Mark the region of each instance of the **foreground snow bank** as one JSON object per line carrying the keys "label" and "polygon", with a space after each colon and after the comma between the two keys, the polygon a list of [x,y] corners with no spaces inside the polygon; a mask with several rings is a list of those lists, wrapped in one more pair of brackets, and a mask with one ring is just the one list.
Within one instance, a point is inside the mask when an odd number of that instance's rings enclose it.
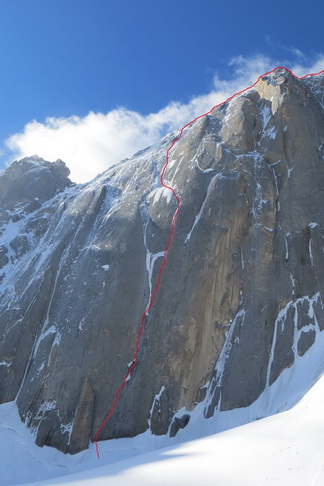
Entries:
{"label": "foreground snow bank", "polygon": [[86,471],[63,478],[34,484],[40,485],[91,486],[101,486],[109,484],[116,486],[159,486],[184,484],[188,486],[196,486],[202,484],[206,486],[257,486],[261,484],[293,486],[319,486],[324,484],[324,414],[323,410],[324,392],[324,376],[318,382],[301,402],[291,410],[259,421],[202,439],[155,451],[102,467]]}
{"label": "foreground snow bank", "polygon": [[[205,403],[200,403],[191,414],[190,424],[173,438],[152,436],[149,432],[133,438],[100,442],[101,461],[97,459],[93,443],[87,451],[69,457],[49,447],[38,448],[35,444],[32,435],[21,422],[14,402],[0,405],[0,485],[5,486],[32,483],[38,486],[52,485],[81,486],[98,486],[109,484],[116,486],[151,486],[181,484],[191,485],[248,486],[258,486],[262,484],[305,486],[319,486],[324,484],[324,377],[319,380],[312,389],[308,391],[324,369],[324,332],[318,334],[316,341],[303,357],[299,357],[291,368],[284,371],[276,382],[263,393],[250,407],[219,413],[207,420],[202,416]],[[305,397],[291,410],[261,420],[257,419],[286,410],[298,402],[307,391]],[[231,430],[211,435],[227,429]]]}

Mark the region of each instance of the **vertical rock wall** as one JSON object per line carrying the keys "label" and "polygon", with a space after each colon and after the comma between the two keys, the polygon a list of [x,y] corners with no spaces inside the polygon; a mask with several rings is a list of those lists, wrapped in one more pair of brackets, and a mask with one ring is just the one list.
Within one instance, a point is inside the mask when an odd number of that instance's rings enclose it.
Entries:
{"label": "vertical rock wall", "polygon": [[[299,81],[283,69],[259,80],[256,86],[193,124],[174,147],[164,180],[176,190],[182,203],[160,288],[146,322],[137,365],[101,438],[134,436],[150,427],[154,434],[168,434],[174,412],[183,407],[191,411],[209,393],[204,416],[211,417],[216,411],[248,406],[311,346],[324,326],[323,305],[324,147],[323,76]],[[116,393],[131,363],[141,316],[155,287],[176,206],[170,191],[160,187],[159,176],[165,160],[165,152],[175,136],[171,134],[156,145],[113,167],[85,186],[70,186],[63,164],[26,159],[10,167],[0,178],[1,225],[0,250],[0,398],[2,402],[16,399],[22,418],[35,433],[37,444],[54,446],[65,452],[75,453],[87,447],[110,408]],[[172,424],[172,435],[187,423],[188,417]]]}

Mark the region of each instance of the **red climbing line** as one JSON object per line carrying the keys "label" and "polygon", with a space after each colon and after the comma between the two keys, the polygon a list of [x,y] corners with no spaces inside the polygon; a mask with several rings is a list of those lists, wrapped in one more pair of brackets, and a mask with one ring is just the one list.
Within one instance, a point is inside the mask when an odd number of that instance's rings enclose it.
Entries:
{"label": "red climbing line", "polygon": [[182,127],[179,134],[168,148],[166,152],[166,161],[160,175],[160,182],[163,187],[172,191],[172,192],[177,204],[177,208],[173,216],[172,221],[170,234],[168,240],[167,245],[164,251],[163,262],[159,270],[157,282],[155,289],[152,295],[148,306],[142,314],[140,326],[136,342],[134,355],[132,363],[128,370],[124,379],[117,391],[112,405],[106,417],[98,429],[94,438],[94,442],[96,447],[96,452],[99,459],[100,457],[98,442],[101,432],[115,410],[119,397],[137,363],[140,342],[145,324],[145,318],[154,305],[155,298],[160,286],[162,274],[167,262],[167,257],[174,235],[176,222],[181,206],[181,202],[173,187],[164,184],[164,175],[169,163],[170,152],[174,146],[181,138],[185,129],[192,125],[196,121],[208,115],[216,108],[228,102],[240,94],[254,87],[260,80],[263,77],[270,74],[279,69],[283,69],[289,72],[294,77],[298,79],[303,79],[309,76],[319,75],[324,73],[324,69],[317,73],[308,74],[301,77],[296,76],[292,71],[287,68],[280,66],[259,76],[256,82],[252,85],[236,93],[228,98],[224,101],[214,106],[207,112],[197,117]]}

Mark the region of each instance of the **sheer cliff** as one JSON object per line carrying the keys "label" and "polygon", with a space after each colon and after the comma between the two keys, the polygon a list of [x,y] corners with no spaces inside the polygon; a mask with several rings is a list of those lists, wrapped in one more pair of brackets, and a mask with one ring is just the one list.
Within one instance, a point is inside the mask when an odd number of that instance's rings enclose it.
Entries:
{"label": "sheer cliff", "polygon": [[[261,78],[255,86],[222,105],[187,128],[172,150],[164,179],[176,192],[181,201],[174,236],[153,308],[146,319],[137,365],[120,397],[117,408],[101,434],[100,439],[133,436],[150,428],[153,434],[174,434],[187,422],[173,417],[179,409],[193,410],[197,403],[204,402],[204,417],[211,417],[219,411],[248,406],[289,367],[313,345],[324,326],[324,75],[299,80],[283,68]],[[176,205],[171,191],[162,187],[159,179],[167,149],[178,134],[170,134],[157,144],[112,167],[87,184],[75,186],[68,178],[69,172],[62,160],[50,163],[36,157],[14,162],[0,177],[0,403],[16,400],[21,417],[34,434],[38,445],[49,445],[69,453],[75,453],[87,447],[109,410],[132,359],[141,316],[149,301],[156,284]]]}

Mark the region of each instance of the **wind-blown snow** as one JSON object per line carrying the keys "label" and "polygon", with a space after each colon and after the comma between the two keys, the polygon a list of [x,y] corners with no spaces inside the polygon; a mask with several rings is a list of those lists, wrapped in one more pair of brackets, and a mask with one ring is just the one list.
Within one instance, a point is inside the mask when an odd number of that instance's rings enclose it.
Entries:
{"label": "wind-blown snow", "polygon": [[263,128],[262,126],[262,128],[264,131],[267,126],[271,118],[272,114],[272,113],[269,107],[265,105],[262,108]]}

